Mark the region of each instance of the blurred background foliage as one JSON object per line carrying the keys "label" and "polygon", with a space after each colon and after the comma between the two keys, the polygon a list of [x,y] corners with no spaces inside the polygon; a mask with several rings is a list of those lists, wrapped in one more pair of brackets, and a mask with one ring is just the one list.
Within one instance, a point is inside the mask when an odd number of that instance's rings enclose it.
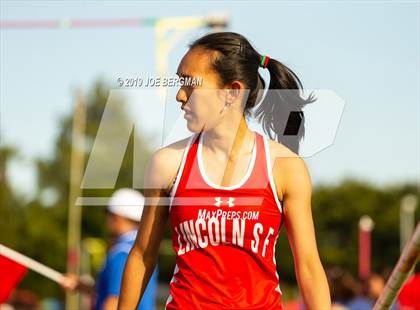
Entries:
{"label": "blurred background foliage", "polygon": [[[0,151],[0,242],[53,268],[63,272],[66,268],[67,226],[72,119],[72,113],[63,116],[58,125],[60,129],[55,141],[54,153],[48,158],[37,158],[37,183],[38,191],[34,200],[28,202],[14,193],[7,179],[7,163],[12,159],[19,158],[19,151],[11,146],[1,146]],[[338,184],[321,184],[314,186],[312,199],[313,213],[319,250],[324,267],[338,265],[349,270],[356,276],[358,265],[358,222],[361,216],[366,214],[371,216],[375,223],[372,235],[372,270],[382,272],[391,269],[399,257],[399,208],[401,199],[406,193],[418,194],[417,184],[396,184],[385,187],[379,184],[370,184],[361,180],[345,179]],[[88,254],[88,268],[84,269],[95,277],[106,249],[101,249],[101,244],[109,246],[111,240],[106,230],[105,219],[105,208],[98,206],[84,206],[82,218],[82,233],[83,245]],[[92,147],[107,100],[109,87],[101,81],[97,81],[86,99],[87,109],[86,136],[86,162]],[[140,131],[133,131],[131,135],[115,188],[132,187],[133,173],[133,152],[134,138],[141,151],[144,167],[151,153],[147,146],[147,138]],[[276,259],[282,286],[297,290],[292,257],[284,226],[277,241]],[[28,288],[40,298],[51,297],[65,298],[59,286],[33,272],[28,272],[19,288]],[[169,226],[167,227],[159,259],[160,281],[169,283],[174,269],[175,257],[171,247]],[[124,99],[120,97],[120,103],[113,114],[121,123],[129,120],[124,103]],[[90,190],[83,191],[83,197],[109,197],[114,190]],[[417,211],[416,222],[420,219]]]}

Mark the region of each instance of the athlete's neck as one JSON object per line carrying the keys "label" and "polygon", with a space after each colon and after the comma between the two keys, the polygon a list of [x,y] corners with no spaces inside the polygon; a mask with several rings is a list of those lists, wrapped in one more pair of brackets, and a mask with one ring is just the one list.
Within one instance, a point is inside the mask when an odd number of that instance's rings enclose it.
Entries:
{"label": "athlete's neck", "polygon": [[254,139],[254,135],[248,127],[245,117],[243,116],[239,119],[227,123],[224,127],[218,127],[203,131],[202,134],[204,135],[202,140],[204,148],[215,154],[231,159],[236,159],[240,154],[249,153],[252,149]]}

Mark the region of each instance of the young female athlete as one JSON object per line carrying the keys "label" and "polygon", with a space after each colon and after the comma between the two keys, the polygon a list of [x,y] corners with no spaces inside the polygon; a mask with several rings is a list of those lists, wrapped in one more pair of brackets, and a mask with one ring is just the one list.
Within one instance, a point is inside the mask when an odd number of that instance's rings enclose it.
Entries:
{"label": "young female athlete", "polygon": [[176,254],[176,264],[165,309],[282,309],[279,279],[276,271],[275,246],[280,227],[284,223],[293,254],[297,279],[307,309],[330,309],[331,303],[327,280],[318,254],[311,211],[311,180],[304,161],[290,148],[248,128],[245,117],[258,102],[260,90],[266,85],[258,72],[259,67],[268,68],[270,75],[269,89],[290,89],[296,92],[276,96],[266,96],[259,105],[257,113],[263,121],[263,128],[273,130],[281,141],[283,133],[275,116],[286,104],[294,103],[297,111],[307,102],[298,95],[302,87],[298,78],[290,69],[274,59],[260,55],[242,35],[230,31],[207,34],[193,43],[179,65],[177,74],[182,77],[202,78],[202,84],[192,87],[185,84],[179,89],[176,99],[181,103],[191,136],[154,152],[145,174],[145,191],[146,201],[136,240],[126,263],[118,309],[134,309],[144,292],[157,260],[159,246],[169,218],[171,226],[173,247]]}

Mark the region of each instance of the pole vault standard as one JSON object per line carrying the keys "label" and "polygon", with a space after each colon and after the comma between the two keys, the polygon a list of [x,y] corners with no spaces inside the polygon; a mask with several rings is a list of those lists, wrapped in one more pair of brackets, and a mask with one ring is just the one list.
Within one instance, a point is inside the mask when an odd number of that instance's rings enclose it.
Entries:
{"label": "pole vault standard", "polygon": [[408,194],[401,199],[400,210],[400,250],[402,254],[403,249],[410,237],[413,233],[415,225],[415,213],[417,206],[418,201],[417,200],[417,196],[413,194]]}
{"label": "pole vault standard", "polygon": [[[82,192],[80,186],[83,175],[84,157],[84,141],[86,122],[86,105],[80,90],[78,90],[73,116],[72,133],[72,143],[70,163],[70,180],[69,184],[68,211],[68,224],[67,247],[67,272],[78,275],[80,268],[80,251],[81,229],[81,223],[82,211],[81,206],[76,205],[76,201]],[[79,296],[77,292],[75,294],[68,292],[66,294],[66,309],[79,309]]]}
{"label": "pole vault standard", "polygon": [[420,222],[419,222],[413,235],[409,242],[406,245],[390,277],[387,282],[385,287],[382,293],[375,304],[373,310],[384,310],[390,308],[402,286],[413,269],[419,259],[420,255]]}

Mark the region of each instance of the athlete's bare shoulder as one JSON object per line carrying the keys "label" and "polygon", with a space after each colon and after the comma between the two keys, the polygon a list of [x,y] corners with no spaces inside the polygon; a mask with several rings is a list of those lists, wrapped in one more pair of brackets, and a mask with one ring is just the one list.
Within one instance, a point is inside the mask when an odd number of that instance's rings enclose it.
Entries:
{"label": "athlete's bare shoulder", "polygon": [[290,176],[298,174],[301,175],[309,175],[307,169],[305,162],[301,157],[289,148],[283,144],[268,138],[268,143],[270,154],[271,165],[273,177],[277,190],[278,195],[281,200],[285,192],[287,185],[288,180],[290,179]]}
{"label": "athlete's bare shoulder", "polygon": [[168,193],[169,193],[172,183],[176,176],[182,160],[183,154],[190,140],[195,134],[192,134],[186,138],[179,140],[159,149],[153,153],[150,160],[148,170],[151,172],[148,175],[150,179],[149,182],[155,186],[159,186],[159,188],[164,189]]}
{"label": "athlete's bare shoulder", "polygon": [[[289,148],[281,143],[280,143],[269,138],[267,138],[267,139],[269,143],[270,154],[274,155],[274,158],[295,158],[300,156],[294,152]],[[274,163],[274,161],[271,162]]]}

